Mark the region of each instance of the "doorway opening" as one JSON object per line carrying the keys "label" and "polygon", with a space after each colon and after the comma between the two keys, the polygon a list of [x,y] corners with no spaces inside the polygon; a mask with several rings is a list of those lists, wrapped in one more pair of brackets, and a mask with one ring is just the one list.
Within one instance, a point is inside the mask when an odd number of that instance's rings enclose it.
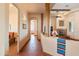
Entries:
{"label": "doorway opening", "polygon": [[30,34],[36,36],[37,36],[37,20],[31,20],[30,25],[31,23],[30,29],[31,27],[30,31]]}
{"label": "doorway opening", "polygon": [[30,21],[30,39],[33,39],[31,41],[35,42],[34,41],[36,40],[31,38],[34,38],[34,36],[37,40],[37,21],[38,20],[34,19]]}

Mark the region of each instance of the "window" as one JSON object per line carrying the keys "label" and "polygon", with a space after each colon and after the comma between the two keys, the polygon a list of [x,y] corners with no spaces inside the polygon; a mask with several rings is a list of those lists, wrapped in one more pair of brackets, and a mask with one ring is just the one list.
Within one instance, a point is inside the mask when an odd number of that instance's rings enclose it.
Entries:
{"label": "window", "polygon": [[71,32],[71,22],[69,22],[69,32]]}
{"label": "window", "polygon": [[73,23],[71,22],[69,22],[69,32],[73,32]]}

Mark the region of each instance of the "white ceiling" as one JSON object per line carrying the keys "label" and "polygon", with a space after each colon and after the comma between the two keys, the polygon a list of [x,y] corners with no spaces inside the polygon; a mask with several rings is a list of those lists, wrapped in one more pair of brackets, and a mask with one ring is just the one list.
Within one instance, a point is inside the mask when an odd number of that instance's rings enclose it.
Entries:
{"label": "white ceiling", "polygon": [[[15,5],[21,10],[26,11],[30,13],[44,13],[45,11],[45,3],[16,3]],[[74,9],[79,8],[79,3],[57,3],[53,5],[53,4],[54,3],[50,4],[54,6],[51,8],[54,9],[70,9],[70,10]],[[55,12],[53,11],[53,12],[50,13],[57,14],[57,12]],[[58,13],[65,13],[61,11],[61,12]]]}
{"label": "white ceiling", "polygon": [[[79,3],[57,3],[54,5],[55,6],[51,8],[53,9],[70,9],[79,8]],[[67,6],[69,7],[66,7]]]}
{"label": "white ceiling", "polygon": [[[57,3],[51,8],[54,9],[68,9],[72,10],[78,8],[79,8],[79,3]],[[56,16],[58,13],[64,13],[69,11],[61,11],[57,13],[58,12],[52,11],[51,10],[51,14]]]}
{"label": "white ceiling", "polygon": [[14,4],[21,10],[24,10],[30,13],[43,13],[45,10],[45,4],[43,3],[16,3],[18,4]]}

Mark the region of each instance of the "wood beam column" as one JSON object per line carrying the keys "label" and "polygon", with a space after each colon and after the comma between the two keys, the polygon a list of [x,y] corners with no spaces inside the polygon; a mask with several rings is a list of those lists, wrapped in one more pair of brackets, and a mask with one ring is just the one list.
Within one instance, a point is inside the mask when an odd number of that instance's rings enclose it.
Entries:
{"label": "wood beam column", "polygon": [[41,32],[43,32],[43,13],[41,13]]}
{"label": "wood beam column", "polygon": [[49,35],[49,28],[50,16],[50,3],[46,3],[45,6],[45,20],[46,24],[45,22],[46,26],[46,31],[45,33],[48,37]]}

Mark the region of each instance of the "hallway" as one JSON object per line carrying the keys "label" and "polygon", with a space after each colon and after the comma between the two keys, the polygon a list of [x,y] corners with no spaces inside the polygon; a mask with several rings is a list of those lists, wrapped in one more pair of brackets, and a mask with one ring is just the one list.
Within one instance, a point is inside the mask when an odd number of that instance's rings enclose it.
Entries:
{"label": "hallway", "polygon": [[50,55],[43,52],[42,51],[41,42],[37,40],[37,37],[33,35],[31,35],[31,38],[27,45],[23,48],[19,54],[21,56],[50,56]]}
{"label": "hallway", "polygon": [[[15,4],[11,3],[12,4],[8,3],[8,4],[3,3],[5,4],[0,4],[0,10],[1,14],[0,15],[1,15],[0,20],[1,18],[0,22],[1,22],[0,28],[1,26],[0,31],[0,55],[5,56],[5,55],[8,56],[39,56],[59,56],[63,55],[67,56],[71,56],[76,55],[74,56],[79,56],[79,48],[78,46],[79,42],[75,42],[78,41],[79,41],[79,23],[78,25],[79,17],[78,19],[79,15],[79,2],[78,4],[74,3],[67,3],[69,4],[65,3],[38,3],[40,4],[36,3],[13,3]],[[63,42],[59,42],[63,40],[60,39],[64,39],[64,45]],[[29,8],[30,7],[32,8]],[[65,40],[66,39],[68,40]]]}

